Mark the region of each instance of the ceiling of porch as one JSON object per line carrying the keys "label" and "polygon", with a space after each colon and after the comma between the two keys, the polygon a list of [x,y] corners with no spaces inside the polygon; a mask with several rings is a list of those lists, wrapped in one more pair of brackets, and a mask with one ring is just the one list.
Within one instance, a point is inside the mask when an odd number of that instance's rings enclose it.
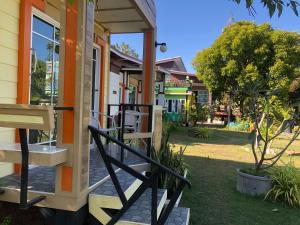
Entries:
{"label": "ceiling of porch", "polygon": [[95,20],[98,22],[112,33],[127,33],[142,32],[145,30],[150,29],[155,27],[155,20],[156,16],[155,5],[154,0],[98,0],[98,3],[96,0],[95,13]]}

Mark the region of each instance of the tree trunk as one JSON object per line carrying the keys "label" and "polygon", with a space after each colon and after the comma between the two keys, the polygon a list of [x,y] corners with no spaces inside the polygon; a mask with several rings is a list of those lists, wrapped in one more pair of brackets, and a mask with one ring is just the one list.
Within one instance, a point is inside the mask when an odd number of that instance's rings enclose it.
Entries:
{"label": "tree trunk", "polygon": [[239,105],[241,116],[241,118],[244,118],[244,100],[240,100]]}

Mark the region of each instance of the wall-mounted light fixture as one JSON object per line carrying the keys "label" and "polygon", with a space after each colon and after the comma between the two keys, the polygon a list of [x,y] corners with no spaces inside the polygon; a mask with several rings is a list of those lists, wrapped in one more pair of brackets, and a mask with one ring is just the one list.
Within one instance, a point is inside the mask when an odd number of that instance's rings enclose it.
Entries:
{"label": "wall-mounted light fixture", "polygon": [[160,46],[160,50],[163,54],[164,53],[167,51],[167,44],[163,42],[164,43],[158,43],[156,40],[155,43],[155,47],[156,47]]}

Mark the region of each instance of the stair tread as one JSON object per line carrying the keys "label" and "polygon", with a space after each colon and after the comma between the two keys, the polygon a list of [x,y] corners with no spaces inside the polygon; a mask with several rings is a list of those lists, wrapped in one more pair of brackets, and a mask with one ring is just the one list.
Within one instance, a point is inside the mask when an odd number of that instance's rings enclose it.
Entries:
{"label": "stair tread", "polygon": [[[117,197],[118,195],[117,191],[111,179],[109,179],[98,187],[98,188],[91,192],[92,195],[103,195]],[[124,192],[130,187],[137,178],[129,174],[123,170],[117,172],[116,175],[119,181],[121,187]]]}
{"label": "stair tread", "polygon": [[[121,218],[120,220],[123,221],[127,221],[140,224],[151,224],[151,207],[152,189],[148,188],[141,196],[128,210]],[[164,197],[165,199],[166,197],[167,191],[164,189],[158,189],[157,196],[157,202],[158,208],[160,207],[158,214],[160,214],[161,209],[165,202],[162,202]]]}
{"label": "stair tread", "polygon": [[188,208],[177,207],[173,209],[169,216],[165,225],[189,225],[190,209]]}

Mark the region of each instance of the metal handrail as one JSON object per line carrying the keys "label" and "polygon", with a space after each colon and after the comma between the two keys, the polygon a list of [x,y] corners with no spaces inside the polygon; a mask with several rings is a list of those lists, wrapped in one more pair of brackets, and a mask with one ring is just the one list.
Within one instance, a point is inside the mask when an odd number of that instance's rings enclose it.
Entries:
{"label": "metal handrail", "polygon": [[127,107],[125,106],[139,107],[149,107],[153,105],[147,104],[107,104],[110,106],[123,106]]}
{"label": "metal handrail", "polygon": [[97,132],[100,135],[108,139],[112,142],[116,144],[130,152],[135,155],[156,166],[173,176],[177,178],[187,184],[189,188],[191,188],[191,184],[190,181],[185,178],[167,167],[157,162],[143,154],[126,145],[118,140],[95,127],[91,126],[89,126],[89,130]]}
{"label": "metal handrail", "polygon": [[[98,116],[102,116],[106,118],[111,120],[112,122],[112,129],[117,130],[118,130],[117,126],[116,125],[116,118],[114,118],[118,116],[116,115],[108,115],[104,113],[92,110],[91,113],[97,114]],[[91,118],[91,119],[97,121],[98,123],[98,128],[101,128],[101,126],[100,122],[98,118],[97,119],[92,117]]]}
{"label": "metal handrail", "polygon": [[[105,164],[108,172],[114,185],[123,206],[111,219],[106,225],[112,225],[116,224],[119,220],[127,211],[142,195],[150,187],[152,191],[151,198],[151,225],[164,225],[168,218],[175,205],[177,200],[186,184],[191,188],[191,183],[185,178],[166,167],[162,165],[148,157],[140,153],[126,145],[102,131],[93,126],[89,126],[89,128]],[[101,137],[103,137],[112,142],[120,146],[122,150],[126,149],[133,154],[143,159],[152,165],[156,165],[155,170],[152,170],[150,177],[141,174],[130,167],[128,165],[124,164],[121,156],[121,161],[114,158],[107,154],[104,147]],[[158,190],[158,181],[159,177],[162,172],[168,173],[176,177],[179,181],[178,185],[170,200],[169,204],[163,210],[158,218],[157,210]],[[133,176],[142,181],[142,183],[132,195],[132,196],[127,199],[124,192],[121,187],[120,182],[113,168],[113,164],[122,169]]]}
{"label": "metal handrail", "polygon": [[[126,110],[131,109],[135,107],[138,112],[140,111],[140,108],[147,108],[148,110],[148,123],[147,128],[148,126],[148,132],[152,132],[152,123],[153,109],[153,105],[145,104],[125,104],[121,103],[123,104],[108,104],[108,115],[110,115],[111,109],[113,107],[118,107],[118,112],[119,110],[118,116],[118,120],[120,128],[118,131],[118,139],[119,141],[124,142],[124,133],[126,132],[125,121],[126,120],[125,113],[126,115]],[[151,145],[151,138],[147,138],[146,144],[147,146],[147,156],[150,157]],[[124,159],[124,150],[125,149],[121,148],[121,159],[122,163]],[[108,124],[109,127],[109,121],[107,124]]]}

